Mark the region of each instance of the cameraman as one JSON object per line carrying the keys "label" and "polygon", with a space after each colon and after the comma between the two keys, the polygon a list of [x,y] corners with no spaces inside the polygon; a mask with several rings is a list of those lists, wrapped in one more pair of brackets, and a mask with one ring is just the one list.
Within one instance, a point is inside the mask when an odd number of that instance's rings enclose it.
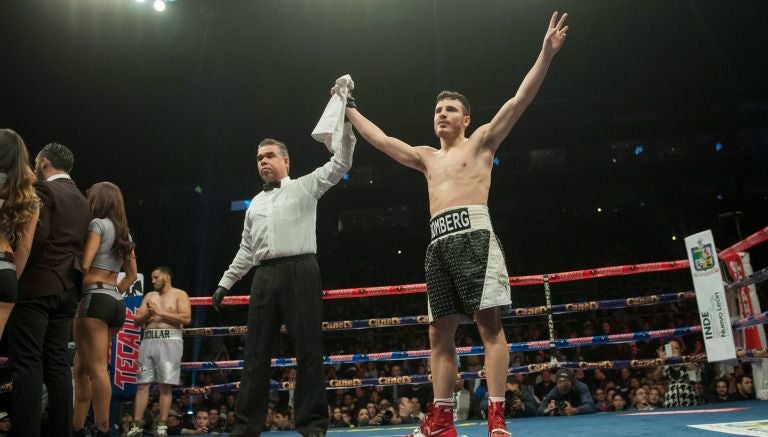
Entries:
{"label": "cameraman", "polygon": [[524,417],[531,417],[537,415],[538,403],[534,396],[533,391],[531,386],[525,385],[521,385],[515,380],[507,382],[505,395],[506,399],[506,413],[507,417],[517,418]]}
{"label": "cameraman", "polygon": [[588,414],[595,413],[599,411],[594,402],[587,385],[575,379],[570,371],[565,368],[560,368],[556,374],[556,386],[546,395],[538,409],[538,414],[545,416],[568,416],[580,414]]}
{"label": "cameraman", "polygon": [[377,426],[382,425],[400,425],[402,422],[400,417],[396,409],[392,406],[387,406],[386,408],[380,411],[372,418],[370,420],[368,424]]}

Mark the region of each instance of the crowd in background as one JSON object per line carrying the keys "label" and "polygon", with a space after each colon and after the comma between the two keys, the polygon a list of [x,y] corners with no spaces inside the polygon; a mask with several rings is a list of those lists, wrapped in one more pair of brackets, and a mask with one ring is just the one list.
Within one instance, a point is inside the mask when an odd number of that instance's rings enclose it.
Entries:
{"label": "crowd in background", "polygon": [[[588,391],[591,407],[581,410],[589,413],[636,409],[642,410],[750,399],[755,398],[749,363],[733,367],[705,364],[629,369],[573,369],[570,382],[574,389],[583,384]],[[432,400],[431,384],[403,384],[393,386],[344,388],[327,390],[331,427],[359,427],[393,424],[416,424],[426,412],[426,404]],[[556,333],[569,338],[698,325],[695,301],[682,301],[664,305],[565,315],[556,319]],[[666,343],[674,347],[674,355],[695,355],[705,352],[702,338],[699,334],[672,339],[559,349],[555,357],[559,362],[652,359],[664,357]],[[325,346],[327,355],[428,349],[427,331],[422,327],[391,327],[341,333],[328,333]],[[546,411],[553,395],[557,397],[560,377],[554,369],[534,373],[513,375],[508,378],[506,416],[510,418],[550,415],[581,414],[553,404],[551,411]],[[196,424],[203,423],[207,434],[226,433],[234,424],[233,408],[237,392],[191,396],[181,396],[174,399],[175,429],[192,433]],[[368,362],[326,366],[326,379],[358,379],[430,373],[428,359],[380,362]],[[458,380],[454,389],[457,400],[456,419],[483,419],[487,397],[485,380]],[[293,391],[270,391],[270,407],[262,430],[287,430],[293,427]],[[543,319],[505,319],[505,329],[510,342],[541,340],[547,338],[547,328]],[[207,338],[201,361],[236,359],[241,342],[237,337]],[[197,371],[195,386],[215,385],[239,380],[238,370]],[[552,357],[548,351],[512,352],[510,366],[549,363]],[[481,345],[476,328],[467,325],[460,327],[456,337],[457,346]],[[460,372],[483,369],[483,356],[462,356],[460,360]],[[296,375],[295,368],[274,368],[272,380],[276,382],[292,382]],[[288,358],[292,346],[283,335],[275,356]],[[356,301],[357,312],[364,314],[367,306],[376,307],[375,298]],[[158,409],[148,411],[145,423],[152,424]],[[418,304],[403,307],[418,312]]]}

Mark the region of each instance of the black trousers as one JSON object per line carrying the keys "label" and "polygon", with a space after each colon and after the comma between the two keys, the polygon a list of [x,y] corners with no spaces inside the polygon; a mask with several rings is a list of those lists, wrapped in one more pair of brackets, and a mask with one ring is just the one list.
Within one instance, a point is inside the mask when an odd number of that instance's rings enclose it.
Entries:
{"label": "black trousers", "polygon": [[248,319],[248,332],[245,345],[245,363],[240,390],[235,408],[239,429],[246,428],[245,435],[261,431],[264,423],[268,401],[270,366],[274,341],[279,334],[280,326],[284,321],[295,347],[298,365],[294,396],[295,400],[294,411],[297,431],[304,435],[317,431],[327,432],[329,419],[323,367],[322,344],[322,295],[320,271],[314,255],[300,255],[263,262],[255,271],[250,296]]}
{"label": "black trousers", "polygon": [[44,382],[48,391],[48,436],[70,436],[72,427],[73,401],[73,391],[71,369],[68,347],[72,328],[72,321],[79,299],[79,287],[75,287],[60,295],[31,298],[20,298],[13,309],[8,322],[8,344],[13,382],[11,401],[11,415],[13,422],[12,436],[37,437],[41,435],[42,386]]}

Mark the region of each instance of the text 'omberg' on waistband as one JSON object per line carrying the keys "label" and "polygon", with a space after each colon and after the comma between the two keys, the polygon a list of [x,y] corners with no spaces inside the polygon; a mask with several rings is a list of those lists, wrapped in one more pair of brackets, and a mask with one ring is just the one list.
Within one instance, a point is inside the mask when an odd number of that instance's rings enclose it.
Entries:
{"label": "text 'omberg' on waistband", "polygon": [[181,329],[172,329],[148,329],[144,330],[143,335],[144,340],[150,339],[161,340],[182,340],[182,336],[183,332]]}
{"label": "text 'omberg' on waistband", "polygon": [[441,210],[435,213],[430,220],[431,241],[435,241],[445,236],[455,234],[484,229],[492,231],[492,228],[487,205],[466,205],[453,207]]}

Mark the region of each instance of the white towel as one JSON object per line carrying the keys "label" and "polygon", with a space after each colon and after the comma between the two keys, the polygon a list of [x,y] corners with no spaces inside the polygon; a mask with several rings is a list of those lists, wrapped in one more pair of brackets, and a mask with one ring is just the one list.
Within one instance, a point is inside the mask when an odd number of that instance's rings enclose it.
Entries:
{"label": "white towel", "polygon": [[331,97],[318,123],[312,132],[311,136],[316,140],[325,144],[330,152],[334,153],[339,149],[344,129],[345,112],[348,94],[354,87],[354,83],[350,75],[348,74],[337,79],[333,88],[335,92]]}

